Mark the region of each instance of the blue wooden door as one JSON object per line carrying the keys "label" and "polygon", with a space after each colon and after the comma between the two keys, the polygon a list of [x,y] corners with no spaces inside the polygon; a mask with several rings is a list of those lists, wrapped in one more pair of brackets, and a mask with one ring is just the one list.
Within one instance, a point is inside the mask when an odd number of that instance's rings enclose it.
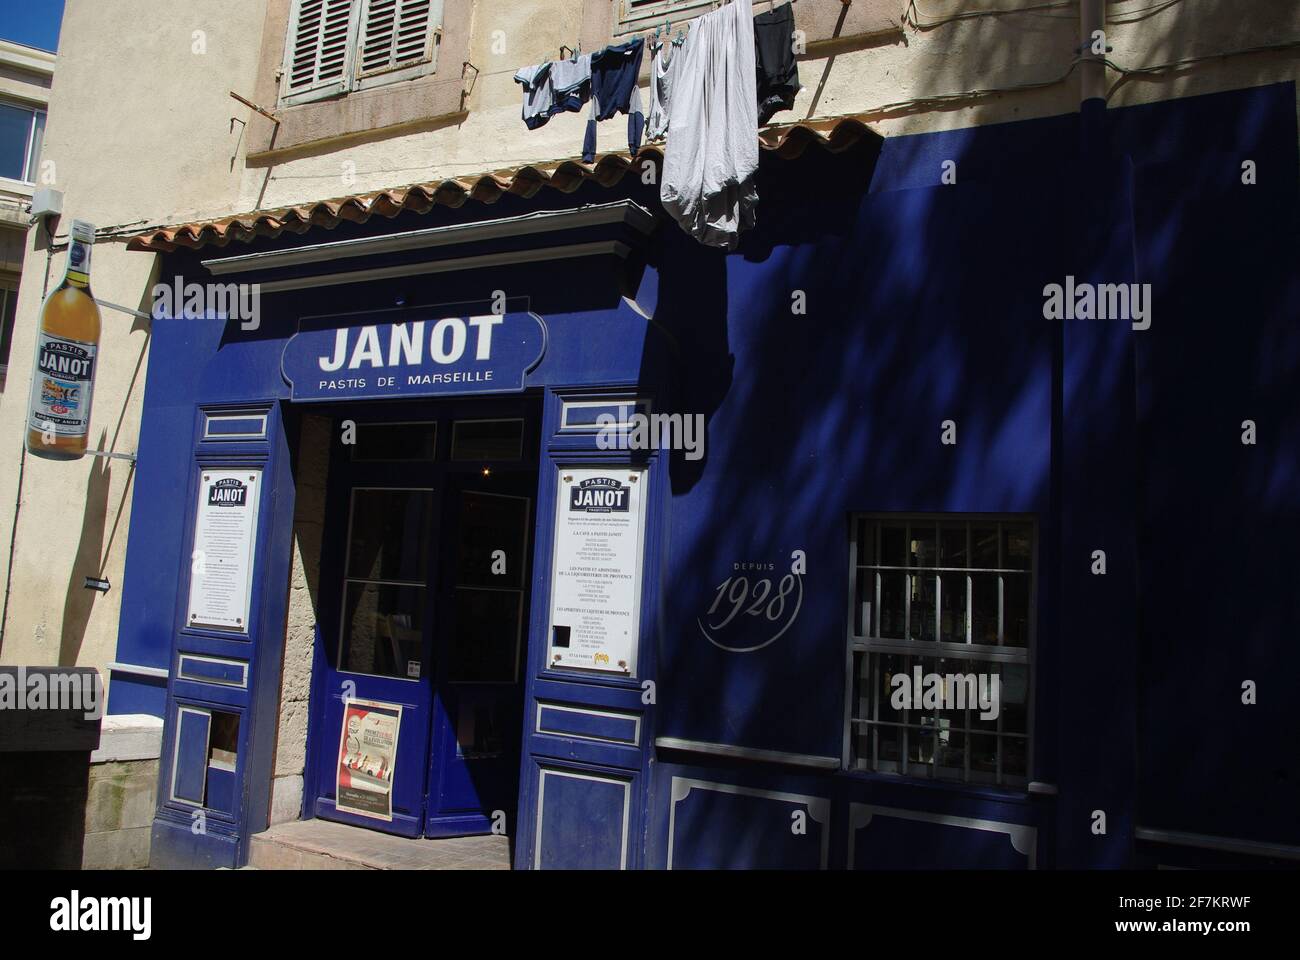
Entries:
{"label": "blue wooden door", "polygon": [[444,495],[443,542],[436,641],[438,657],[426,836],[444,836],[513,828],[517,798],[522,692],[522,661],[527,632],[533,508],[537,480],[535,471],[509,472],[489,468],[473,475],[450,478]]}
{"label": "blue wooden door", "polygon": [[[521,662],[526,635],[538,434],[536,403],[524,400],[376,406],[340,411],[336,417],[322,544],[309,752],[309,814],[408,836],[448,836],[490,832],[494,822],[514,826],[522,716]],[[367,751],[361,741],[397,728],[392,762],[385,767],[382,749]]]}
{"label": "blue wooden door", "polygon": [[[311,731],[316,815],[408,836],[419,836],[423,828],[433,691],[431,682],[439,536],[443,479],[437,460],[437,418],[389,422],[349,415],[336,419],[323,533]],[[358,735],[357,715],[369,709],[396,732],[395,755],[386,766],[379,750],[369,752],[350,739]]]}

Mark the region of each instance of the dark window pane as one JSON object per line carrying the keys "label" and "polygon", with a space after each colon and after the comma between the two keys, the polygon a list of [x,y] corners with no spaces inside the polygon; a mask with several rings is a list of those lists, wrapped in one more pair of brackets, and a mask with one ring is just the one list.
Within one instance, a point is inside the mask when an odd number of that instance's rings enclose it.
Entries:
{"label": "dark window pane", "polygon": [[997,737],[989,735],[971,735],[969,739],[970,749],[970,767],[973,772],[991,775],[979,779],[989,779],[996,774],[997,766]]}
{"label": "dark window pane", "polygon": [[902,729],[895,727],[880,727],[875,729],[873,743],[877,753],[877,764],[898,764],[901,755]]}
{"label": "dark window pane", "polygon": [[1000,671],[1000,688],[999,692],[1003,732],[1028,733],[1028,666],[1021,664],[1004,664],[1000,665],[988,664],[984,669]]}
{"label": "dark window pane", "polygon": [[5,287],[0,287],[0,366],[7,365],[9,358],[14,327],[18,295],[17,290]]}
{"label": "dark window pane", "polygon": [[966,643],[967,607],[967,578],[965,574],[947,573],[940,575],[941,585],[940,638],[943,642]]}
{"label": "dark window pane", "polygon": [[522,457],[523,420],[482,420],[478,421],[456,421],[453,431],[452,459],[457,461],[474,460],[516,460]]}
{"label": "dark window pane", "polygon": [[911,605],[909,623],[909,639],[931,641],[936,639],[935,624],[936,608],[935,585],[935,574],[930,573],[910,574],[911,590]]}
{"label": "dark window pane", "polygon": [[972,579],[973,601],[971,643],[996,645],[998,641],[998,628],[999,574],[973,574]]}
{"label": "dark window pane", "polygon": [[352,448],[352,460],[357,461],[433,461],[436,456],[437,423],[372,424],[358,423],[356,430],[356,441]]}
{"label": "dark window pane", "polygon": [[852,531],[856,548],[856,562],[860,565],[876,564],[876,540],[878,525],[874,522],[859,518],[852,525]]}
{"label": "dark window pane", "polygon": [[[457,568],[457,584],[464,586],[503,587],[522,587],[527,566],[526,547],[526,528],[529,500],[518,497],[494,495],[475,492],[462,492],[460,505]],[[503,557],[494,559],[495,551],[502,551]]]}
{"label": "dark window pane", "polygon": [[20,181],[24,179],[25,167],[29,151],[29,144],[33,115],[33,111],[5,103],[0,103],[0,176]]}
{"label": "dark window pane", "polygon": [[885,638],[900,639],[904,637],[905,629],[905,606],[908,575],[900,572],[883,572],[881,576],[881,594],[880,635]]}
{"label": "dark window pane", "polygon": [[993,527],[974,527],[972,531],[973,566],[985,569],[993,569],[998,567],[998,530]]}
{"label": "dark window pane", "polygon": [[402,490],[360,489],[354,491],[347,577],[357,579],[420,582],[424,580],[428,551],[429,526],[432,513],[432,492],[425,490]]}
{"label": "dark window pane", "polygon": [[965,567],[969,566],[966,547],[966,524],[957,525],[945,524],[940,529],[940,549],[938,561],[938,566],[945,567]]}
{"label": "dark window pane", "polygon": [[450,651],[449,678],[454,681],[511,682],[515,681],[521,622],[522,594],[510,591],[461,588],[456,591],[455,606],[455,628]]}
{"label": "dark window pane", "polygon": [[1027,575],[1013,574],[1005,574],[1001,576],[1004,584],[1004,643],[1009,646],[1025,647],[1029,646],[1029,579]]}
{"label": "dark window pane", "polygon": [[880,564],[890,566],[903,566],[907,564],[907,541],[905,528],[903,524],[882,523],[880,526],[881,548]]}
{"label": "dark window pane", "polygon": [[1028,759],[1027,739],[1016,737],[1009,737],[1002,740],[1002,772],[1004,778],[1014,778],[1023,779],[1027,778]]}
{"label": "dark window pane", "polygon": [[1004,524],[1002,528],[1003,534],[1002,568],[1022,570],[1028,571],[1031,567],[1032,557],[1032,528],[1028,525]]}
{"label": "dark window pane", "polygon": [[424,587],[357,583],[347,583],[340,664],[344,671],[391,677],[414,678],[423,673],[422,654],[423,616],[425,593]]}
{"label": "dark window pane", "polygon": [[500,702],[493,698],[478,698],[471,689],[458,692],[457,717],[455,727],[457,750],[457,756],[469,760],[499,756],[504,752],[507,733],[507,712]]}

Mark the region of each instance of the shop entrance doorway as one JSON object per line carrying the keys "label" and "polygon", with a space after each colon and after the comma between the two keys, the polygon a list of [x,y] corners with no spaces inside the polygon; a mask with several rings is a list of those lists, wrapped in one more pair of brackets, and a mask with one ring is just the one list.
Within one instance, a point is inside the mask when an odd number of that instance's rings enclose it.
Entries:
{"label": "shop entrance doorway", "polygon": [[536,496],[539,405],[534,398],[374,406],[333,410],[333,434],[323,530],[306,783],[307,814],[409,836],[454,836],[513,830],[518,791],[525,651]]}

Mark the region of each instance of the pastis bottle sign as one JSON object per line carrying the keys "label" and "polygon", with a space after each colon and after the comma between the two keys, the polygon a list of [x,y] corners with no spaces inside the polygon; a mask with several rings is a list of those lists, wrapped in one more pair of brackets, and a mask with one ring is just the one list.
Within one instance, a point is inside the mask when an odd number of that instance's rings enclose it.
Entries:
{"label": "pastis bottle sign", "polygon": [[86,222],[74,220],[71,228],[65,277],[59,287],[47,297],[41,312],[29,408],[27,450],[34,455],[54,460],[76,460],[86,453],[98,343],[101,331],[101,317],[89,287],[90,258],[96,228]]}

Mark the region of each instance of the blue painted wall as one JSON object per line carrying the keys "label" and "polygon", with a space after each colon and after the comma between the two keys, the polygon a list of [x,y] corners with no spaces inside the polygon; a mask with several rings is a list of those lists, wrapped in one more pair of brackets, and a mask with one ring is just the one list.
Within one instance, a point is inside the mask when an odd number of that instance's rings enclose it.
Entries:
{"label": "blue painted wall", "polygon": [[[953,825],[949,820],[1035,826],[1038,866],[1117,866],[1141,861],[1135,825],[1300,843],[1300,760],[1282,680],[1298,670],[1294,543],[1300,543],[1300,359],[1295,88],[1287,84],[1139,107],[890,140],[834,156],[813,148],[793,162],[763,157],[759,228],[730,256],[701,248],[669,224],[656,233],[634,278],[637,302],[675,337],[676,349],[621,300],[615,269],[593,261],[527,266],[263,298],[264,327],[254,334],[194,320],[155,323],[117,659],[167,667],[184,562],[195,404],[286,396],[278,359],[299,315],[485,298],[496,287],[524,296],[549,325],[550,348],[528,383],[536,389],[622,382],[657,385],[656,407],[706,416],[706,458],[672,456],[663,500],[658,621],[654,736],[838,760],[843,740],[849,513],[860,511],[1025,513],[1037,518],[1040,538],[1033,779],[1060,787],[1057,797],[729,762],[664,751],[635,802],[648,805],[644,863],[666,865],[670,819],[681,836],[746,838],[753,856],[722,840],[693,842],[683,866],[808,864],[806,844],[789,844],[790,794],[828,802],[828,866],[902,865],[910,848],[927,863],[1029,865],[1003,834]],[[787,567],[794,550],[807,554],[799,616],[778,640],[748,654],[711,645],[696,623],[737,561]],[[1043,319],[1043,286],[1071,276],[1103,282],[1152,282],[1153,327]],[[629,182],[397,218],[307,236],[309,243],[628,197],[654,208],[653,189]],[[111,710],[161,707],[156,692],[116,678]],[[853,805],[924,813],[891,831],[886,817],[855,825]],[[695,788],[675,801],[673,778],[742,787],[748,794]],[[168,270],[201,277],[192,253],[170,256]],[[1260,683],[1258,706],[1241,705],[1241,681]],[[1260,441],[1242,447],[1240,422],[1255,419]],[[1092,550],[1107,550],[1107,576],[1090,574]],[[1241,160],[1255,160],[1259,184],[1240,184]],[[958,445],[940,444],[942,421],[957,422]],[[957,161],[957,184],[941,185],[942,161]],[[1107,811],[1107,834],[1092,832],[1092,811]],[[590,848],[609,856],[609,834],[598,834]],[[280,237],[252,250],[304,243]]]}

